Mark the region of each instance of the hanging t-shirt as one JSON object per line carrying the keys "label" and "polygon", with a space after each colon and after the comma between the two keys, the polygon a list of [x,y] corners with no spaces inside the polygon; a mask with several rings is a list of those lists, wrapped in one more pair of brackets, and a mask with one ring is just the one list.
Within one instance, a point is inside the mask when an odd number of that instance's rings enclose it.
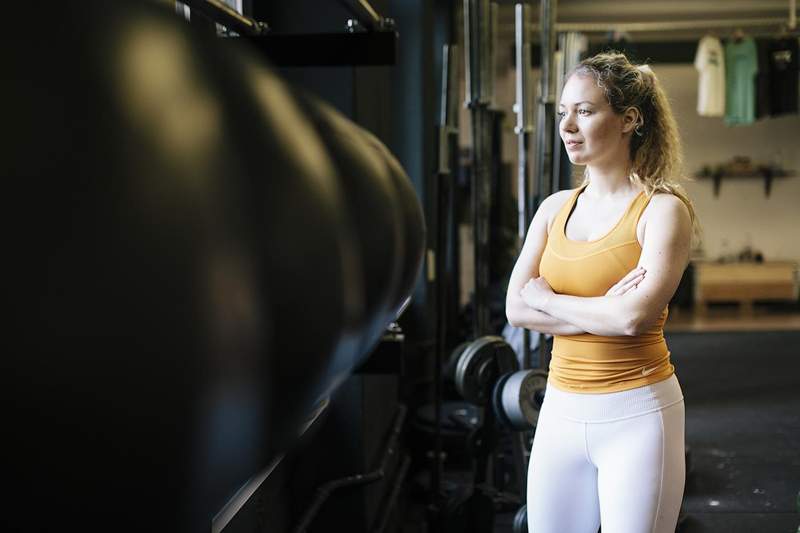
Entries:
{"label": "hanging t-shirt", "polygon": [[770,90],[770,109],[773,116],[789,113],[797,113],[798,109],[798,42],[795,37],[780,39],[776,39],[769,42],[768,50]]}
{"label": "hanging t-shirt", "polygon": [[730,125],[739,124],[749,124],[755,121],[755,76],[758,71],[757,60],[757,50],[754,40],[747,36],[738,42],[728,41],[725,46],[726,93],[725,100],[725,122]]}
{"label": "hanging t-shirt", "polygon": [[756,39],[759,70],[756,76],[756,119],[768,117],[771,113],[771,107],[769,59],[769,50],[772,39]]}
{"label": "hanging t-shirt", "polygon": [[697,110],[699,115],[710,117],[722,117],[725,113],[725,67],[723,50],[720,41],[714,36],[705,36],[699,42],[694,61],[694,65],[699,74]]}

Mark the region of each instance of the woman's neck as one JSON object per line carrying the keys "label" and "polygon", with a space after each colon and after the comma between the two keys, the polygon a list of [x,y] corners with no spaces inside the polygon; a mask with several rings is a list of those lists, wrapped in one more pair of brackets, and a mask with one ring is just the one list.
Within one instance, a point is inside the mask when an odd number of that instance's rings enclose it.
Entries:
{"label": "woman's neck", "polygon": [[628,165],[622,164],[617,164],[613,165],[597,166],[591,165],[587,167],[587,171],[589,178],[589,183],[585,191],[590,195],[600,198],[626,196],[635,191],[638,191],[639,187],[630,179],[629,169]]}

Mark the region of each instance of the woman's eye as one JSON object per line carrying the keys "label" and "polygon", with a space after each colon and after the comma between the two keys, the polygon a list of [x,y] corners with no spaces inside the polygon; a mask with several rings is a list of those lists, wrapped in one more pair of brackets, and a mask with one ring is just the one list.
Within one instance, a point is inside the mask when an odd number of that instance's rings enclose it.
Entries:
{"label": "woman's eye", "polygon": [[579,109],[578,113],[585,116],[590,114],[590,111],[587,109]]}
{"label": "woman's eye", "polygon": [[556,113],[558,117],[562,118],[567,114],[563,111],[559,111]]}

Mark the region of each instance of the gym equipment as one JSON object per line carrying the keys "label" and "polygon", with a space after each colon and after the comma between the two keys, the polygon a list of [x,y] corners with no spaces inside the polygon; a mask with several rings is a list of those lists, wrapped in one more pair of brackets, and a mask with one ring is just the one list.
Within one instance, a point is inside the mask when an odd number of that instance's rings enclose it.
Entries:
{"label": "gym equipment", "polygon": [[[479,406],[489,405],[483,412],[479,426],[473,429],[467,439],[468,447],[477,464],[475,478],[476,485],[483,483],[495,448],[499,441],[500,425],[510,429],[511,448],[515,473],[523,473],[527,471],[525,451],[527,444],[522,433],[535,427],[546,389],[547,373],[542,370],[518,370],[516,355],[513,350],[501,337],[486,336],[466,345],[457,347],[451,355],[451,361],[458,353],[455,375],[456,388],[466,400]],[[520,481],[517,485],[519,493],[516,497],[521,501],[525,500],[525,483]]]}
{"label": "gym equipment", "polygon": [[339,0],[339,3],[345,7],[350,12],[354,18],[353,22],[357,22],[359,26],[364,28],[369,31],[382,31],[394,29],[394,22],[392,19],[380,16],[367,0]]}
{"label": "gym equipment", "polygon": [[472,342],[463,352],[459,359],[456,367],[455,380],[456,388],[464,399],[477,405],[484,405],[489,401],[493,384],[501,373],[517,369],[517,363],[515,354],[508,344],[500,337],[494,336],[484,336]]}
{"label": "gym equipment", "polygon": [[543,402],[547,383],[547,371],[537,369],[535,370],[523,370],[503,375],[497,381],[494,387],[492,397],[492,405],[499,421],[504,425],[514,430],[521,431],[531,430],[536,427],[540,410]]}
{"label": "gym equipment", "polygon": [[495,513],[493,500],[487,493],[481,490],[473,490],[469,487],[461,487],[447,500],[442,513],[443,525],[442,532],[447,533],[491,533],[494,528]]}
{"label": "gym equipment", "polygon": [[[0,49],[5,74],[0,93],[10,103],[4,117],[3,171],[12,203],[3,210],[8,277],[7,305],[13,312],[4,341],[4,403],[7,409],[3,476],[12,489],[2,521],[5,530],[49,530],[79,523],[82,530],[207,531],[214,515],[244,482],[294,443],[309,412],[335,389],[367,354],[362,351],[376,324],[365,312],[365,252],[376,258],[396,249],[364,249],[352,220],[353,208],[344,196],[333,159],[282,81],[237,39],[218,40],[199,33],[158,3],[90,0],[79,6],[54,2],[42,17],[41,6],[15,3],[6,14],[11,21],[36,20],[36,31],[23,24],[10,25],[5,38],[16,45]],[[381,305],[387,315],[402,306],[422,258],[424,229],[418,200],[396,160],[377,147],[395,185],[387,211],[398,205],[405,233],[400,280]]]}
{"label": "gym equipment", "polygon": [[[365,253],[361,253],[359,269],[363,277],[364,318],[370,322],[357,329],[365,332],[356,353],[362,353],[371,348],[395,317],[397,298],[399,294],[405,247],[405,214],[398,199],[398,183],[404,181],[391,174],[384,152],[379,149],[379,143],[361,128],[309,93],[301,93],[297,97],[302,109],[309,118],[327,149],[337,170],[347,212],[352,214],[352,224],[356,239]],[[382,253],[370,253],[379,249]]]}
{"label": "gym equipment", "polygon": [[[528,155],[533,118],[532,108],[531,65],[531,41],[529,24],[531,7],[527,4],[518,4],[515,6],[516,96],[514,110],[517,116],[515,131],[518,137],[518,188],[517,192],[518,206],[518,247],[521,251],[532,215],[530,201],[530,184]],[[522,328],[522,354],[523,368],[531,367],[530,330]]]}
{"label": "gym equipment", "polygon": [[512,533],[528,533],[527,510],[527,505],[523,505],[517,512],[514,517],[512,524]]}
{"label": "gym equipment", "polygon": [[491,197],[490,179],[491,175],[491,118],[489,109],[494,93],[494,72],[492,68],[497,7],[486,0],[464,0],[464,29],[467,106],[470,110],[473,148],[471,193],[473,214],[475,289],[473,311],[473,333],[476,338],[490,332],[490,317],[488,300],[489,280],[489,216]]}
{"label": "gym equipment", "polygon": [[455,383],[456,370],[458,365],[459,360],[466,348],[470,346],[471,342],[466,340],[455,347],[450,354],[442,372],[444,378],[451,382]]}
{"label": "gym equipment", "polygon": [[[427,231],[423,210],[410,179],[400,163],[384,144],[373,135],[361,129],[365,141],[373,147],[383,158],[390,175],[394,182],[395,192],[395,200],[401,208],[402,215],[403,245],[404,255],[401,265],[400,279],[394,294],[390,298],[392,312],[397,316],[407,303],[422,268]],[[378,253],[374,250],[369,250],[370,254]]]}
{"label": "gym equipment", "polygon": [[556,99],[555,68],[553,59],[556,47],[556,23],[557,2],[553,0],[541,0],[540,5],[540,37],[541,41],[540,86],[538,109],[537,134],[537,173],[538,179],[536,208],[546,198],[555,191],[559,189],[557,176],[554,172],[554,148],[559,146],[559,141],[555,118]]}
{"label": "gym equipment", "polygon": [[241,35],[252,36],[266,35],[269,31],[268,24],[244,16],[231,7],[227,4],[220,0],[180,0],[194,11],[201,13],[210,19]]}

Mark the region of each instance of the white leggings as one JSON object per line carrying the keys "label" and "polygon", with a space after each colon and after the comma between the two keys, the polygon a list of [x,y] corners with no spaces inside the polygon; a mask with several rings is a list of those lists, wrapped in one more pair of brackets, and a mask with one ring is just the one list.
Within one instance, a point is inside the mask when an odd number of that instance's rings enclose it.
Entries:
{"label": "white leggings", "polygon": [[596,533],[602,522],[602,533],[674,533],[682,500],[685,479],[684,408],[683,397],[675,375],[661,382],[623,392],[603,394],[581,394],[565,392],[548,385],[532,447],[527,490],[528,525],[530,533]]}

